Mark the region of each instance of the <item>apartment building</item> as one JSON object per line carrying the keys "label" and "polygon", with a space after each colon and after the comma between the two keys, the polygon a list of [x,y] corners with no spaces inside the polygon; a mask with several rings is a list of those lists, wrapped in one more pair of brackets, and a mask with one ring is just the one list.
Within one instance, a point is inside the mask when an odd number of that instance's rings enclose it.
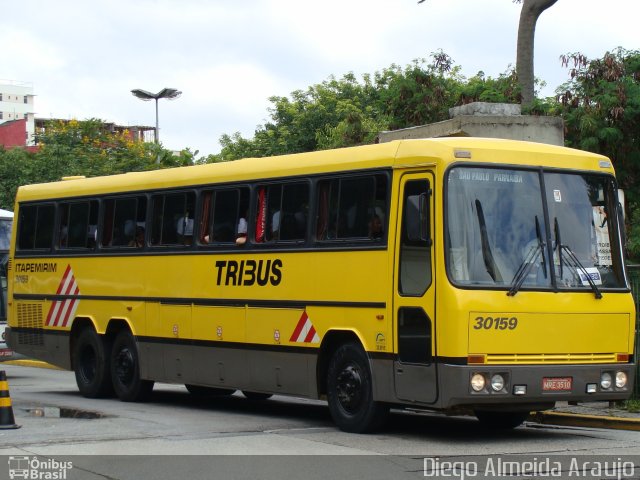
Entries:
{"label": "apartment building", "polygon": [[[35,137],[35,133],[43,133],[48,121],[57,121],[68,122],[68,119],[35,118],[33,84],[29,82],[22,82],[0,79],[0,147],[10,148],[15,147],[25,147],[30,150],[38,148]],[[154,141],[155,135],[155,128],[150,126],[135,125],[129,126],[118,125],[112,122],[105,122],[102,127],[108,133],[125,132],[133,141],[150,142]]]}
{"label": "apartment building", "polygon": [[17,120],[24,120],[25,124],[25,136],[22,145],[27,146],[34,146],[35,120],[33,84],[29,82],[22,82],[11,80],[0,80],[0,125],[7,122],[14,122]]}

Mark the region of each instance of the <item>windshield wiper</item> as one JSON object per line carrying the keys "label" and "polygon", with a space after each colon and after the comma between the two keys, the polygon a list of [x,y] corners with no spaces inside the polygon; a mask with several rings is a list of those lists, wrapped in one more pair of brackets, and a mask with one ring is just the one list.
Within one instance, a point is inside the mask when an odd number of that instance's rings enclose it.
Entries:
{"label": "windshield wiper", "polygon": [[[566,252],[567,258],[567,264],[583,274],[594,293],[596,299],[602,299],[602,294],[600,290],[593,280],[590,273],[588,272],[586,268],[580,261],[568,245],[563,245],[560,240],[560,228],[556,217],[554,223],[556,242],[556,248],[558,248],[558,252],[560,267],[560,278],[562,278],[563,270],[563,252]],[[580,275],[578,275],[579,279]]]}
{"label": "windshield wiper", "polygon": [[477,198],[475,202],[477,214],[480,230],[481,240],[483,259],[487,272],[493,280],[495,282],[504,282],[492,254],[489,242],[486,224],[481,203]]}
{"label": "windshield wiper", "polygon": [[542,254],[542,266],[545,278],[547,278],[546,266],[546,262],[544,254],[545,243],[542,239],[540,224],[537,216],[535,216],[535,220],[537,241],[537,245],[531,247],[525,258],[519,267],[512,281],[511,287],[507,293],[508,296],[513,296],[518,292],[536,261]]}
{"label": "windshield wiper", "polygon": [[[555,245],[558,250],[559,264],[559,268],[560,278],[564,277],[563,276],[563,261],[562,250],[561,248],[562,244],[560,234],[560,230],[557,218],[557,216],[554,220]],[[555,252],[555,247],[554,250]]]}

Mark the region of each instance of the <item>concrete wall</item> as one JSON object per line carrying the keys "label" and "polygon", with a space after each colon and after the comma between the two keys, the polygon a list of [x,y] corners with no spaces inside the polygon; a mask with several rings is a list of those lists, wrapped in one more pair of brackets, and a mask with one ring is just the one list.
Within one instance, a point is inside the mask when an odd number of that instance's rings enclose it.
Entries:
{"label": "concrete wall", "polygon": [[431,124],[392,131],[382,131],[378,136],[380,143],[400,139],[445,137],[458,136],[500,138],[529,141],[564,146],[564,127],[563,120],[558,117],[520,115],[519,105],[503,104],[491,104],[477,102],[455,108],[450,110],[451,119]]}

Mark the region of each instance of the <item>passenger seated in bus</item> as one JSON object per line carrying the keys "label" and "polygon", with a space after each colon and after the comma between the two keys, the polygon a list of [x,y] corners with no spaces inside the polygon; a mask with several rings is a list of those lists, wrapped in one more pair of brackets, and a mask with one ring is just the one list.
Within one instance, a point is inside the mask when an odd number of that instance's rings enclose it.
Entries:
{"label": "passenger seated in bus", "polygon": [[281,214],[280,210],[278,210],[273,213],[272,217],[271,228],[271,237],[267,240],[278,240],[280,235],[280,226]]}
{"label": "passenger seated in bus", "polygon": [[293,240],[298,239],[296,229],[296,221],[294,215],[286,213],[282,217],[281,225],[279,232],[279,239],[284,240]]}
{"label": "passenger seated in bus", "polygon": [[245,245],[247,238],[247,222],[245,217],[241,217],[238,223],[236,239],[236,245]]}
{"label": "passenger seated in bus", "polygon": [[124,222],[122,230],[117,227],[118,226],[114,227],[114,234],[112,239],[111,246],[127,246],[130,242],[135,240],[136,223],[133,219],[129,219]]}
{"label": "passenger seated in bus", "polygon": [[369,223],[369,239],[381,239],[383,236],[383,228],[381,219],[378,215],[374,215]]}
{"label": "passenger seated in bus", "polygon": [[308,205],[306,202],[295,212],[294,216],[296,223],[296,237],[300,239],[305,237],[306,231],[307,220],[308,210]]}
{"label": "passenger seated in bus", "polygon": [[185,212],[184,217],[179,218],[176,225],[176,229],[180,242],[186,245],[191,245],[192,243],[193,232],[194,222],[193,218],[189,218],[189,212]]}
{"label": "passenger seated in bus", "polygon": [[97,225],[89,225],[87,231],[87,247],[90,248],[94,248],[96,244],[97,236]]}
{"label": "passenger seated in bus", "polygon": [[60,228],[59,242],[59,247],[66,247],[67,245],[68,229],[66,225],[65,225]]}
{"label": "passenger seated in bus", "polygon": [[140,248],[144,246],[145,230],[143,227],[139,226],[137,227],[136,228],[136,233],[135,238],[130,241],[128,245],[127,246]]}

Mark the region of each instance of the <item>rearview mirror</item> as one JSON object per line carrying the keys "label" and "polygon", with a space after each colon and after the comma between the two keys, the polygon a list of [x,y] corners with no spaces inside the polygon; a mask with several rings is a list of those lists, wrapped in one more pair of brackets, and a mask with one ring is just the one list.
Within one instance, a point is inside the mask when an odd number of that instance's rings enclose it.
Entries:
{"label": "rearview mirror", "polygon": [[407,240],[411,242],[430,242],[430,237],[429,226],[430,222],[429,213],[429,200],[426,192],[419,195],[412,195],[407,197],[407,204],[405,210],[405,220]]}

